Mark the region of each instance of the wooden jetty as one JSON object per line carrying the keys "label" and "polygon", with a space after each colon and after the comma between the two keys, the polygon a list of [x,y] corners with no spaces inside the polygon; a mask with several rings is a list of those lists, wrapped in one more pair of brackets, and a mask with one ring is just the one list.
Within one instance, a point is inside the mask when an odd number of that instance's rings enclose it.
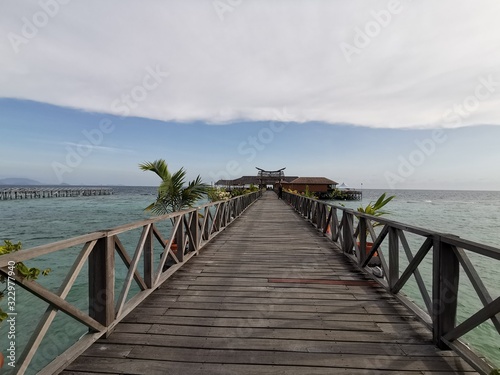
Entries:
{"label": "wooden jetty", "polygon": [[14,187],[12,188],[0,188],[0,200],[28,199],[43,198],[68,197],[95,196],[106,195],[110,195],[114,192],[112,188],[94,187],[76,187],[72,188],[66,187]]}
{"label": "wooden jetty", "polygon": [[[429,318],[420,310],[409,307],[409,301],[396,289],[404,284],[404,279],[415,273],[417,261],[426,250],[428,240],[421,248],[408,268],[401,272],[395,265],[395,228],[404,228],[400,223],[388,222],[373,246],[382,255],[383,232],[389,233],[388,262],[381,256],[386,279],[378,281],[362,268],[370,255],[361,256],[360,250],[366,245],[366,236],[361,236],[361,245],[351,243],[357,234],[352,219],[357,217],[361,229],[372,229],[367,215],[287,193],[279,201],[273,192],[255,193],[181,212],[0,257],[0,268],[16,258],[23,261],[80,244],[83,248],[57,294],[43,289],[35,283],[17,278],[19,285],[49,302],[50,306],[23,355],[18,373],[23,373],[35,353],[57,310],[61,310],[89,327],[90,332],[41,371],[40,374],[88,375],[93,374],[256,374],[460,374],[489,373],[490,366],[461,343],[459,339],[464,332],[499,313],[498,299],[492,302],[484,288],[479,292],[485,299],[485,308],[458,326],[448,317],[456,303],[449,296],[455,285],[447,279],[447,297],[437,302]],[[436,270],[445,278],[451,270],[447,241],[500,259],[500,250],[454,238],[430,237],[445,262],[436,264]],[[89,276],[94,276],[89,287],[89,313],[85,314],[65,300],[72,283],[88,259]],[[122,291],[115,294],[115,251],[129,269]],[[136,228],[143,228],[138,244],[127,250],[118,237]],[[174,219],[174,226],[167,238],[160,233],[160,221]],[[161,261],[154,267],[154,245],[158,241],[163,249]],[[142,291],[126,300],[132,282],[136,282]],[[440,277],[432,279],[435,293],[444,292]],[[174,252],[171,244],[175,238],[181,250]],[[173,266],[166,268],[167,258],[174,259]],[[404,226],[405,230],[416,231],[421,229]],[[335,210],[343,210],[340,220]]]}
{"label": "wooden jetty", "polygon": [[362,200],[362,195],[363,195],[362,191],[358,190],[348,189],[341,190],[337,189],[338,190],[333,191],[328,198],[330,199],[341,200]]}

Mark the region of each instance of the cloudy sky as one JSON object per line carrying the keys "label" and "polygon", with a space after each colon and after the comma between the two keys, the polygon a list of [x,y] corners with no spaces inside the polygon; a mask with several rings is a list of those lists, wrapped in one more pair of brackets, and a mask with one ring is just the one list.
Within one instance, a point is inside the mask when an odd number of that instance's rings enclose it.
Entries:
{"label": "cloudy sky", "polygon": [[255,166],[271,169],[286,167],[288,175],[325,176],[348,185],[378,188],[500,189],[500,156],[496,144],[500,134],[500,3],[496,1],[420,1],[416,0],[366,1],[276,1],[242,0],[143,1],[51,0],[27,1],[1,0],[0,5],[0,177],[30,177],[46,183],[68,183],[149,185],[158,182],[137,169],[140,162],[164,157],[173,168],[186,167],[191,177],[200,173],[207,182],[256,172]]}

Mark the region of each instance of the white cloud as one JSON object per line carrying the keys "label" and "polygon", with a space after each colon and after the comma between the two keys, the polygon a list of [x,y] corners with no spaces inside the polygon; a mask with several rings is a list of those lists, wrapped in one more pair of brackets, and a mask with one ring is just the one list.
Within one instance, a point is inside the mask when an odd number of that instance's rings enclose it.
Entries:
{"label": "white cloud", "polygon": [[[276,109],[287,107],[294,121],[342,122],[379,127],[451,127],[480,124],[500,124],[500,84],[485,98],[453,121],[442,116],[474,94],[481,78],[491,77],[500,83],[500,27],[497,21],[500,4],[497,0],[465,1],[373,1],[257,0],[237,2],[221,1],[226,4],[236,4],[220,18],[211,0],[185,1],[92,0],[80,1],[42,0],[27,2],[3,2],[0,6],[0,78],[0,96],[34,100],[92,111],[118,114],[116,103],[129,96],[129,115],[165,120],[190,121],[272,120]],[[153,89],[144,89],[144,77],[156,66],[168,74]],[[357,30],[373,34],[362,48],[356,47]],[[42,27],[36,27],[30,38],[24,37],[25,20],[36,21]],[[355,47],[358,51],[347,58],[341,48],[343,42]],[[43,19],[44,9],[51,9],[52,14]],[[14,34],[26,39],[21,44]]]}
{"label": "white cloud", "polygon": [[76,147],[80,147],[84,148],[87,152],[96,151],[100,151],[110,153],[135,153],[137,152],[129,149],[128,149],[112,147],[108,147],[95,145],[92,145],[88,142],[83,143],[66,142],[62,142],[61,145],[65,146]]}

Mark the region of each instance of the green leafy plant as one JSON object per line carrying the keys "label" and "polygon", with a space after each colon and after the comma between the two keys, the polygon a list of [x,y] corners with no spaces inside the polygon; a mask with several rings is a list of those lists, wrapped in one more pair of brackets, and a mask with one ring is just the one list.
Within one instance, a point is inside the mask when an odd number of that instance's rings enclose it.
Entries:
{"label": "green leafy plant", "polygon": [[316,193],[311,192],[309,186],[310,185],[306,185],[305,191],[302,195],[308,198],[316,199],[317,198],[315,194]]}
{"label": "green leafy plant", "polygon": [[359,212],[365,213],[370,215],[379,217],[388,213],[387,211],[382,211],[382,208],[388,204],[395,196],[390,196],[386,198],[386,193],[383,193],[377,200],[375,203],[370,202],[366,207],[360,207],[356,210]]}
{"label": "green leafy plant", "polygon": [[[42,270],[34,267],[30,267],[26,266],[23,262],[18,262],[9,267],[9,272],[16,272],[20,276],[28,280],[36,280],[40,275],[44,276],[48,275],[52,270],[49,268]],[[4,245],[0,246],[0,256],[12,253],[21,250],[22,246],[21,241],[15,244],[8,240],[4,240]],[[1,322],[8,317],[6,313],[0,308],[0,322]],[[4,274],[0,274],[0,283],[5,284],[7,283],[7,278]],[[0,293],[0,300],[3,298],[4,294],[8,287],[7,285]]]}
{"label": "green leafy plant", "polygon": [[168,166],[164,159],[160,159],[155,161],[139,164],[140,169],[144,171],[152,171],[160,177],[161,182],[158,188],[158,195],[156,201],[149,205],[146,209],[157,215],[162,215],[182,210],[191,207],[199,200],[204,197],[208,190],[209,186],[203,183],[199,175],[193,180],[186,184],[185,178],[186,172],[183,167],[173,174],[168,170]]}
{"label": "green leafy plant", "polygon": [[[381,209],[388,204],[395,196],[393,195],[386,198],[386,193],[383,193],[377,200],[375,203],[371,202],[365,207],[361,206],[356,211],[378,217],[390,213]],[[374,224],[372,221],[372,228],[377,226],[381,224],[376,222]],[[369,232],[367,229],[367,236]]]}
{"label": "green leafy plant", "polygon": [[259,187],[253,184],[250,184],[249,189],[248,188],[249,192],[255,192],[259,190]]}
{"label": "green leafy plant", "polygon": [[347,200],[349,197],[348,193],[346,191],[338,189],[336,189],[330,193],[329,199],[340,200]]}
{"label": "green leafy plant", "polygon": [[226,191],[227,190],[223,188],[211,187],[207,189],[207,195],[210,201],[214,202],[223,200],[227,200],[231,198],[231,193]]}

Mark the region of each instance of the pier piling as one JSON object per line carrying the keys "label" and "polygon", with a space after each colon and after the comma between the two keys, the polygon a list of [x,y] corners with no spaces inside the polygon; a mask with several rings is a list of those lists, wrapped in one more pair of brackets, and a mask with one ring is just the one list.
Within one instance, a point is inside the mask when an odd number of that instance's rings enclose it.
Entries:
{"label": "pier piling", "polygon": [[109,195],[113,194],[113,188],[93,187],[76,187],[72,188],[34,187],[10,187],[8,188],[0,188],[0,200],[34,199],[41,198],[68,197],[94,196]]}

